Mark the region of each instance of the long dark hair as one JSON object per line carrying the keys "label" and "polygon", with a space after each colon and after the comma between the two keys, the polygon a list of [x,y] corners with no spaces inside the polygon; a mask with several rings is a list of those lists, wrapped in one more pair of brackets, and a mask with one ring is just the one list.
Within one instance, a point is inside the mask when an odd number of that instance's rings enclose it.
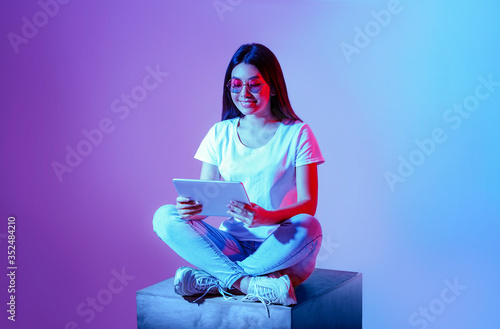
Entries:
{"label": "long dark hair", "polygon": [[254,43],[243,45],[238,49],[231,59],[227,68],[224,80],[222,119],[223,120],[244,116],[236,107],[232,100],[230,92],[226,85],[231,78],[233,68],[239,64],[244,63],[254,65],[260,72],[263,78],[270,86],[275,95],[271,97],[271,111],[273,115],[281,121],[285,119],[297,120],[302,121],[294,112],[289,101],[286,85],[281,67],[275,55],[268,48],[261,44]]}

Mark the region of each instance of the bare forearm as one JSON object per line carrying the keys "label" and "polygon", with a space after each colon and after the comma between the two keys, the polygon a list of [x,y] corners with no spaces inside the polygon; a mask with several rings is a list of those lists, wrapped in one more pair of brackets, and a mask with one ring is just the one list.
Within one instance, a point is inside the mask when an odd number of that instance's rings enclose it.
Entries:
{"label": "bare forearm", "polygon": [[270,225],[279,224],[287,219],[299,214],[308,214],[314,216],[316,211],[316,203],[312,200],[304,200],[288,206],[276,210],[268,211],[269,215],[266,221],[265,225]]}

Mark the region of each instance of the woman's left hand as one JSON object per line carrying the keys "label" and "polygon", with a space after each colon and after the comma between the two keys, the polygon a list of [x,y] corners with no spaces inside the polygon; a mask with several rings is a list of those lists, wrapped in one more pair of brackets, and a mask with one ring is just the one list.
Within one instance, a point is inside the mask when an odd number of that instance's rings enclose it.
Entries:
{"label": "woman's left hand", "polygon": [[254,203],[251,203],[251,205],[236,201],[231,201],[227,206],[228,210],[227,213],[233,217],[245,223],[249,227],[255,227],[263,225],[267,225],[266,220],[270,219],[270,212],[261,207]]}

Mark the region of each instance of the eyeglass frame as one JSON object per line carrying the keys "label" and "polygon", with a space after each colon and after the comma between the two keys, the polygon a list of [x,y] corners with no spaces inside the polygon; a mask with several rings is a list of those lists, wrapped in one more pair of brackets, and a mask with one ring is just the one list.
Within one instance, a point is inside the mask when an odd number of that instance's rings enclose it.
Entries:
{"label": "eyeglass frame", "polygon": [[[268,84],[266,82],[262,82],[260,78],[256,78],[250,79],[246,82],[245,83],[240,79],[234,78],[230,78],[226,85],[227,89],[228,87],[229,92],[234,94],[238,94],[242,92],[244,87],[246,86],[248,88],[249,92],[253,94],[257,94],[261,92],[263,87],[263,85],[264,85]],[[244,84],[240,87],[242,88],[241,91],[237,92],[233,92],[231,89],[231,85],[230,85],[232,80],[238,80],[242,82]],[[253,92],[249,89],[252,88],[247,84],[251,81],[254,81],[252,80],[257,80],[261,82],[261,89],[257,92]]]}

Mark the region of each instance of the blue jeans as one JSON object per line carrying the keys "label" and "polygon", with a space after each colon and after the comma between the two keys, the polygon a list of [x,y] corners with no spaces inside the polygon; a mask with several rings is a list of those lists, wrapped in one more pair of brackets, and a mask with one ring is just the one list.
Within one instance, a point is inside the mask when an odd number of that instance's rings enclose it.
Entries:
{"label": "blue jeans", "polygon": [[295,286],[306,280],[315,268],[316,257],[320,249],[322,238],[321,226],[315,217],[305,214],[300,214],[284,221],[275,232],[262,242],[252,241],[239,241],[229,233],[218,229],[202,221],[185,220],[180,217],[174,205],[164,205],[156,211],[153,221],[153,227],[158,236],[180,256],[193,265],[205,271],[219,280],[223,287],[230,289],[237,280],[244,276],[258,276],[273,273],[279,275],[288,275]]}

